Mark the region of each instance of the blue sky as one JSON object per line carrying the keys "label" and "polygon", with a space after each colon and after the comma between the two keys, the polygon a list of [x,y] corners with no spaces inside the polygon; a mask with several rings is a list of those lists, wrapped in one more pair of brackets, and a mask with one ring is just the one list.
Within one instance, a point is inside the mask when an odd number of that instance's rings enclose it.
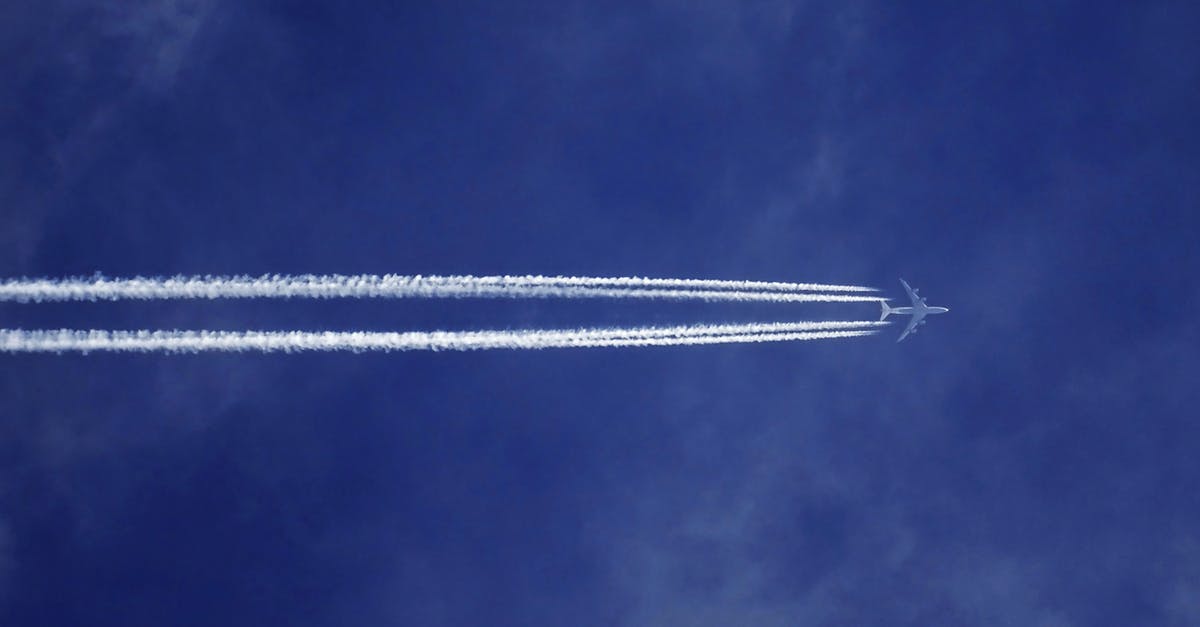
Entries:
{"label": "blue sky", "polygon": [[[371,3],[58,0],[16,3],[0,12],[0,276],[321,273],[638,275],[870,284],[900,298],[899,275],[953,310],[899,346],[891,328],[879,337],[785,345],[412,354],[3,356],[0,365],[0,624],[109,624],[730,625],[1191,625],[1200,623],[1200,522],[1196,372],[1200,158],[1200,10],[1188,2],[921,3],[746,1]],[[0,304],[2,328],[401,330],[495,328],[874,317],[872,306],[516,301],[238,302]]]}

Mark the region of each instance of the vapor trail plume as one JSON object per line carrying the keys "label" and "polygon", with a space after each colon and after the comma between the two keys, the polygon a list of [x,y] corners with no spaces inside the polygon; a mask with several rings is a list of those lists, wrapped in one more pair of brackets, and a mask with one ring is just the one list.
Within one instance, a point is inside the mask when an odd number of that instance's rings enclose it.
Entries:
{"label": "vapor trail plume", "polygon": [[378,351],[520,349],[539,349],[577,347],[667,346],[795,341],[857,337],[876,333],[873,329],[887,323],[864,322],[814,322],[736,325],[700,325],[685,327],[604,329],[446,332],[240,332],[214,331],[82,331],[72,330],[42,331],[0,330],[0,352],[90,352],[94,351],[186,353],[215,351],[226,352]]}
{"label": "vapor trail plume", "polygon": [[424,277],[433,280],[443,279],[453,281],[465,279],[483,284],[561,286],[641,288],[698,289],[715,290],[803,292],[876,292],[875,288],[847,285],[781,282],[725,280],[657,278],[635,277],[579,277],[527,275],[523,276],[496,276],[474,277],[470,276]]}
{"label": "vapor trail plume", "polygon": [[435,277],[395,275],[268,275],[260,277],[238,276],[107,279],[102,277],[62,279],[19,279],[0,282],[0,301],[33,302],[67,301],[249,298],[634,298],[680,300],[787,302],[843,302],[882,301],[882,297],[848,294],[843,292],[871,292],[871,288],[852,286],[788,283],[675,279],[514,276],[457,276]]}

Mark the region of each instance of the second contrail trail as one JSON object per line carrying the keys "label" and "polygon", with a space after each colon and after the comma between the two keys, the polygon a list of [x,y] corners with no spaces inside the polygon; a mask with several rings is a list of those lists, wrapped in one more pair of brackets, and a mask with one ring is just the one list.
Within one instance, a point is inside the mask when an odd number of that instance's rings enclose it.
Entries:
{"label": "second contrail trail", "polygon": [[90,331],[68,330],[44,331],[0,330],[0,352],[164,352],[168,353],[223,352],[392,351],[463,351],[493,349],[546,349],[550,348],[664,346],[801,341],[858,337],[874,334],[884,323],[869,321],[831,321],[825,322],[772,323],[612,329],[398,332],[259,332],[199,331]]}
{"label": "second contrail trail", "polygon": [[124,278],[16,279],[0,282],[0,302],[35,302],[126,300],[283,298],[611,298],[760,302],[881,302],[881,297],[861,294],[874,289],[857,286],[767,282],[686,279],[657,279],[629,277],[459,276],[366,275],[268,275],[259,277],[242,276],[146,278]]}

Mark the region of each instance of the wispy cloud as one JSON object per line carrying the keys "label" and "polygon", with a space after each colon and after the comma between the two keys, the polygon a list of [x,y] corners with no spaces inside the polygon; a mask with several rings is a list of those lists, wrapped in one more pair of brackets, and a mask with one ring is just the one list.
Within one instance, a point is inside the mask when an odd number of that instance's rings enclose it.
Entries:
{"label": "wispy cloud", "polygon": [[[91,164],[123,119],[132,102],[148,94],[162,96],[174,89],[182,72],[203,55],[199,54],[206,29],[214,23],[221,0],[48,0],[7,9],[0,35],[5,44],[6,70],[0,78],[0,91],[27,96],[0,104],[0,122],[19,126],[23,131],[0,143],[0,198],[7,210],[0,212],[0,262],[11,268],[25,267],[38,249],[44,216]],[[53,115],[46,115],[46,102],[54,102]]]}
{"label": "wispy cloud", "polygon": [[214,14],[218,0],[151,0],[108,1],[96,4],[100,15],[100,30],[104,37],[128,43],[124,71],[136,79],[139,86],[156,91],[171,87],[180,73],[187,65],[199,36]]}

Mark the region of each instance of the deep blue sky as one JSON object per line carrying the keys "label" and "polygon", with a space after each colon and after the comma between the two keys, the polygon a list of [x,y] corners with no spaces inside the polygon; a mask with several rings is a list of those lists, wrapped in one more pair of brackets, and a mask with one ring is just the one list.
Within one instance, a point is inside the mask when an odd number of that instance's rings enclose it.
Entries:
{"label": "deep blue sky", "polygon": [[[790,345],[419,354],[0,356],[0,625],[1096,625],[1200,625],[1199,327],[1200,9],[1192,2],[927,3],[674,0],[635,2],[236,2],[224,0],[27,0],[0,8],[0,277],[220,273],[525,273],[764,279],[870,284],[900,298],[898,275],[954,310],[899,346],[893,328],[876,338]],[[873,306],[753,306],[712,304],[380,301],[0,305],[3,328],[450,329],[874,317]]]}

